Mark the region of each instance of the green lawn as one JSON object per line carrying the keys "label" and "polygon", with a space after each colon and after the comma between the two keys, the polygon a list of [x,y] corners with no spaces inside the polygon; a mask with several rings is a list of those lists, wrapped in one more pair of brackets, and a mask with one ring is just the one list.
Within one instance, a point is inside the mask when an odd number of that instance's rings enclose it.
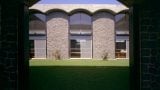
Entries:
{"label": "green lawn", "polygon": [[49,60],[30,60],[30,90],[129,90],[129,61],[127,60],[106,61],[88,60],[67,60],[63,61],[61,60],[57,61]]}

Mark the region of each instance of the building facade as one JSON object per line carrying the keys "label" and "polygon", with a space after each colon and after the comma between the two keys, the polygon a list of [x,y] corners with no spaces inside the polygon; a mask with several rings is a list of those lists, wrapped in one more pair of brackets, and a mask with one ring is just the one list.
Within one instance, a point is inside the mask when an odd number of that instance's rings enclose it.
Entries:
{"label": "building facade", "polygon": [[67,4],[36,4],[30,8],[30,18],[29,27],[30,51],[30,57],[33,58],[37,58],[60,59],[93,59],[100,60],[105,59],[128,58],[129,58],[129,31],[128,18],[129,20],[128,12],[128,8],[122,5],[102,4],[73,4],[75,5]]}

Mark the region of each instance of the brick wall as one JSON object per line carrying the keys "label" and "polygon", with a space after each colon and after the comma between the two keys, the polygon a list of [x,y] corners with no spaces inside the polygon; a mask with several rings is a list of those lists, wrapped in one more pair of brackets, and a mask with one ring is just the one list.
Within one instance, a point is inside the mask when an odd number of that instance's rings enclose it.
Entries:
{"label": "brick wall", "polygon": [[108,59],[115,59],[115,29],[114,16],[112,14],[105,12],[100,12],[93,15],[93,58],[96,59],[102,59],[102,58],[105,54],[107,51],[108,55]]}
{"label": "brick wall", "polygon": [[[1,68],[2,78],[3,78],[1,82],[0,80],[0,84],[2,85],[0,88],[4,88],[0,90],[16,90],[17,86],[17,77],[18,73],[17,60],[17,50],[18,52],[17,44],[18,44],[17,42],[18,22],[17,23],[18,17],[18,2],[17,0],[9,2],[3,1],[2,8],[2,12],[1,16],[2,20],[1,26],[2,24],[1,35],[1,56],[2,56],[0,61],[4,64],[0,66],[3,68]],[[3,80],[3,84],[2,82]]]}
{"label": "brick wall", "polygon": [[[1,40],[2,42],[1,35],[1,4],[0,7],[0,52],[1,50]],[[0,62],[1,65],[1,60]],[[0,58],[1,59],[1,55]]]}
{"label": "brick wall", "polygon": [[[9,0],[4,0],[2,1],[1,2],[1,32],[0,34],[1,46],[0,57],[1,55],[0,62],[3,64],[0,64],[0,90],[18,90],[16,89],[23,90],[27,90],[28,84],[27,79],[28,81],[28,76],[26,72],[29,71],[25,68],[28,68],[28,58],[27,55],[23,55],[25,54],[27,49],[25,50],[24,49],[24,45],[27,45],[26,48],[27,48],[28,44],[26,43],[27,35],[25,30],[27,30],[28,32],[27,19],[28,19],[27,16],[24,16],[24,7],[25,6],[23,2],[23,0],[13,0],[7,1]],[[26,20],[24,20],[24,17],[25,17]],[[26,11],[28,10],[27,8]],[[25,35],[24,34],[25,31]],[[25,61],[26,59],[27,61]],[[24,22],[25,21],[27,22]],[[25,40],[24,38],[25,37]],[[24,44],[25,43],[27,44]]]}
{"label": "brick wall", "polygon": [[141,71],[141,89],[144,90],[158,90],[158,88],[160,88],[160,54],[160,20],[160,13],[156,7],[149,5],[151,4],[146,2],[143,6],[140,7],[140,49]]}
{"label": "brick wall", "polygon": [[68,59],[69,57],[69,35],[68,30],[69,32],[68,27],[69,29],[68,19],[68,15],[66,13],[62,12],[54,12],[47,15],[47,58],[51,58],[55,59],[55,55],[54,57],[56,51],[58,51],[60,53],[61,59]]}
{"label": "brick wall", "polygon": [[[3,67],[4,69],[2,59],[2,45],[1,47],[2,43],[1,45],[2,40],[1,29],[1,4],[0,6],[0,71],[3,72]],[[4,81],[2,80],[3,78],[3,73],[0,73],[0,81]],[[0,85],[2,85],[2,82],[0,82]]]}

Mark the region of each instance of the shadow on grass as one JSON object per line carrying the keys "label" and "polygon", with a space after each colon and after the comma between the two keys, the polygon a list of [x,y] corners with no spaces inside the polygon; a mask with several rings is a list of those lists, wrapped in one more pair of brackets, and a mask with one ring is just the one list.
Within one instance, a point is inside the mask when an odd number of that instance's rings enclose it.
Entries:
{"label": "shadow on grass", "polygon": [[114,67],[108,66],[30,66],[30,90],[129,90],[129,67],[118,67],[112,66]]}

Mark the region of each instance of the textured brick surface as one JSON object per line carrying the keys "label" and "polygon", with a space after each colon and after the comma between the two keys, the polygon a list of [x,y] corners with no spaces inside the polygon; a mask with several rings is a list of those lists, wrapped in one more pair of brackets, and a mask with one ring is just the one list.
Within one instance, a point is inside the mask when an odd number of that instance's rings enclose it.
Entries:
{"label": "textured brick surface", "polygon": [[[159,61],[160,59],[158,57],[160,56],[158,55],[159,47],[160,47],[158,43],[159,41],[159,39],[158,39],[160,31],[159,32],[160,26],[159,28],[160,23],[159,22],[160,18],[159,17],[160,13],[155,11],[156,10],[147,6],[149,3],[145,3],[143,8],[142,6],[141,8],[140,15],[140,29],[141,27],[140,36],[140,48],[141,52],[140,56],[141,62],[141,89],[144,90],[158,90],[159,87],[160,89],[160,72],[159,74],[160,68]],[[145,5],[146,4],[146,7]]]}
{"label": "textured brick surface", "polygon": [[69,32],[68,27],[69,29],[68,20],[68,15],[62,12],[56,12],[52,13],[51,12],[48,16],[47,14],[47,58],[55,58],[54,56],[56,51],[58,51],[60,54],[61,59],[68,59],[69,57],[69,50],[68,52],[69,46],[69,35],[68,30]]}
{"label": "textured brick surface", "polygon": [[[0,7],[0,52],[2,47],[1,46],[2,37],[1,36],[1,4]],[[1,56],[0,54],[0,58],[1,60]],[[0,63],[1,65],[1,61],[0,59]]]}
{"label": "textured brick surface", "polygon": [[108,52],[108,59],[115,59],[115,29],[114,16],[112,14],[105,12],[100,12],[93,15],[93,58],[96,59],[102,59],[106,52],[107,54]]}
{"label": "textured brick surface", "polygon": [[[11,4],[12,5],[7,5],[5,2],[2,6],[2,11],[1,17],[2,21],[1,25],[2,25],[0,40],[1,38],[1,49],[0,53],[1,55],[0,62],[4,63],[2,64],[0,64],[0,69],[3,69],[1,70],[0,71],[0,90],[16,90],[17,86],[18,85],[16,85],[18,77],[17,79],[18,72],[17,63],[17,39],[18,25],[17,21],[18,15],[18,9],[17,4],[13,2],[7,4]],[[12,10],[10,9],[14,9],[14,11]],[[5,12],[8,11],[10,12]],[[2,81],[1,79],[2,76]],[[16,2],[16,0],[14,1]]]}

